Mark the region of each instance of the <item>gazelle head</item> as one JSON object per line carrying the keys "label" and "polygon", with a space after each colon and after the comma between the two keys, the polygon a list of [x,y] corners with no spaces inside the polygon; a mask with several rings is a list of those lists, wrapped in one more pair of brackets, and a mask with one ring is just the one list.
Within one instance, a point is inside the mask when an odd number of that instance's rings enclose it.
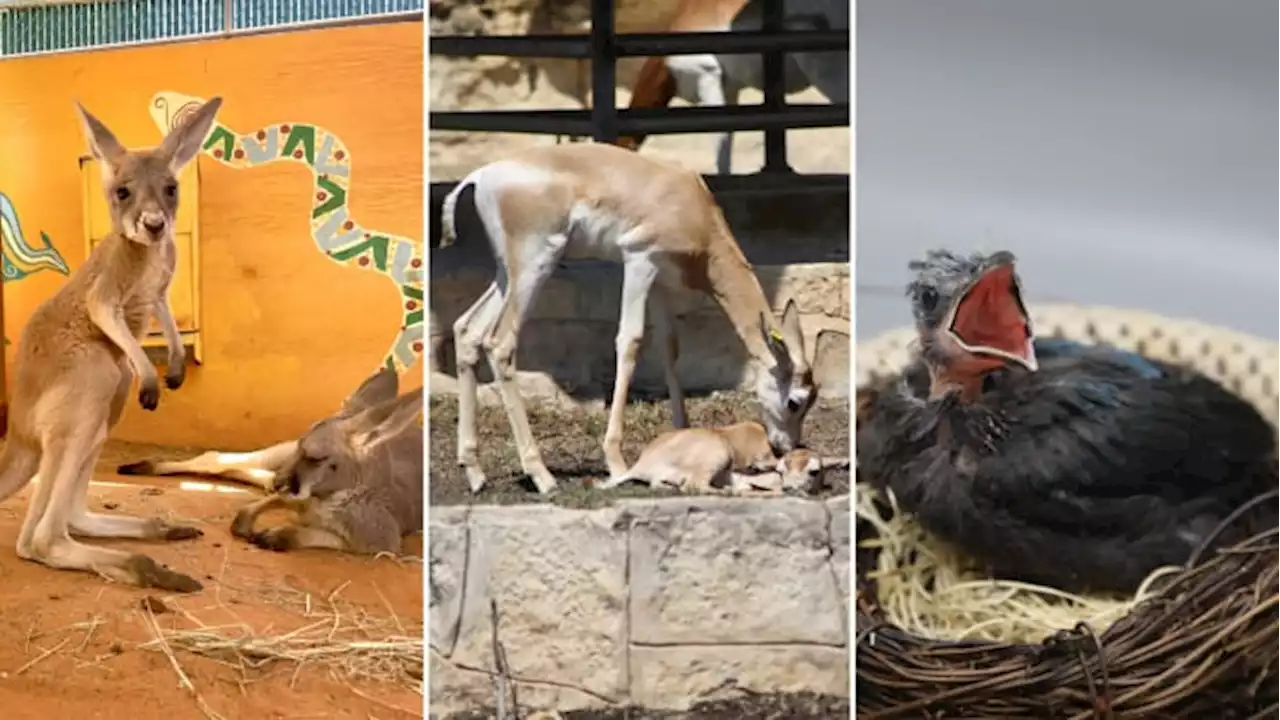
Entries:
{"label": "gazelle head", "polygon": [[160,145],[149,150],[131,151],[125,148],[108,128],[82,106],[77,106],[93,156],[99,160],[102,167],[104,187],[114,232],[133,242],[146,246],[172,237],[172,230],[178,205],[178,190],[177,175],[198,153],[212,125],[222,99],[215,97],[201,107],[167,135]]}
{"label": "gazelle head", "polygon": [[360,485],[370,465],[368,459],[386,442],[406,431],[416,431],[415,420],[422,410],[423,394],[421,388],[397,397],[398,379],[393,369],[384,368],[370,377],[347,399],[339,412],[316,423],[300,438],[293,456],[276,475],[274,491],[304,498],[323,498]]}
{"label": "gazelle head", "polygon": [[787,492],[813,494],[820,492],[826,485],[825,473],[830,470],[847,469],[850,463],[848,458],[822,457],[806,448],[797,448],[778,459],[776,471],[781,477],[783,490]]}
{"label": "gazelle head", "polygon": [[757,396],[761,407],[762,419],[775,455],[782,455],[796,448],[800,442],[803,423],[808,412],[817,400],[818,394],[811,367],[806,355],[798,308],[793,300],[789,300],[784,310],[780,328],[765,317],[761,317],[761,331],[774,360],[773,367],[757,374]]}

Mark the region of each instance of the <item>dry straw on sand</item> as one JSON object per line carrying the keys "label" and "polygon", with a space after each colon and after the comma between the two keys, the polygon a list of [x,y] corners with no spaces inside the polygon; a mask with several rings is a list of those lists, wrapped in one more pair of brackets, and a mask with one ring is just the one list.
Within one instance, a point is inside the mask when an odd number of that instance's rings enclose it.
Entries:
{"label": "dry straw on sand", "polygon": [[889,622],[915,635],[940,640],[981,640],[1012,643],[1039,643],[1048,636],[1083,622],[1099,634],[1152,594],[1157,579],[1179,571],[1176,567],[1160,568],[1153,572],[1132,597],[1074,595],[1052,588],[1024,583],[986,578],[974,570],[955,550],[925,533],[908,514],[900,511],[890,491],[884,496],[865,484],[857,485],[855,509],[857,517],[871,524],[876,529],[876,538],[862,541],[858,547],[878,549],[878,567],[866,573],[866,579],[876,581],[879,604]]}
{"label": "dry straw on sand", "polygon": [[198,655],[236,669],[243,680],[282,662],[293,666],[292,685],[304,670],[323,670],[336,680],[345,682],[353,693],[389,709],[420,716],[420,709],[395,707],[357,688],[352,683],[360,681],[391,683],[421,695],[423,691],[423,627],[421,621],[404,622],[384,599],[387,615],[375,613],[340,598],[347,582],[323,597],[281,585],[265,586],[251,590],[262,602],[291,610],[307,622],[287,632],[272,634],[269,629],[259,631],[245,623],[210,625],[178,606],[170,604],[165,608],[185,618],[192,627],[184,628],[163,627],[145,602],[144,610],[153,639],[138,646],[143,649],[161,652],[168,657],[183,687],[191,693],[205,716],[214,720],[222,717],[209,708],[181,667],[176,655],[180,652]]}

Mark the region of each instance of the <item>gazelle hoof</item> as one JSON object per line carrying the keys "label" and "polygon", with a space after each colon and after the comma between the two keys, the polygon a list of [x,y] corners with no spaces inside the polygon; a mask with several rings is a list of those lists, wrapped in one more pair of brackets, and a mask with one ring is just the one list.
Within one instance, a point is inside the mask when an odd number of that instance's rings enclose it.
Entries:
{"label": "gazelle hoof", "polygon": [[557,482],[554,478],[540,478],[533,476],[532,480],[539,494],[544,497],[550,497],[559,493],[559,486]]}
{"label": "gazelle hoof", "polygon": [[477,469],[473,468],[464,468],[470,490],[473,495],[479,493],[485,486],[487,479],[483,473]]}

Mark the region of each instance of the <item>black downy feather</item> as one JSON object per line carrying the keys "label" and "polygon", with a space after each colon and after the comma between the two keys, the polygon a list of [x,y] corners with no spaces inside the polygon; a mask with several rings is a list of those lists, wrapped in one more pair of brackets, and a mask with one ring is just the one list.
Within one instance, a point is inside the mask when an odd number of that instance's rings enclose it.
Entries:
{"label": "black downy feather", "polygon": [[[900,383],[877,396],[857,436],[858,472],[876,486],[893,490],[903,508],[915,515],[924,528],[981,561],[995,577],[1039,583],[1071,591],[1133,591],[1152,570],[1166,564],[1183,564],[1219,522],[1247,500],[1276,486],[1275,431],[1253,406],[1200,373],[1104,346],[1091,346],[1060,340],[1037,340],[1038,371],[1009,368],[988,374],[975,401],[962,403],[953,395],[929,401],[929,371],[919,360],[904,372]],[[1275,525],[1276,503],[1265,503],[1253,519],[1255,528]],[[1248,529],[1244,526],[1219,538],[1222,543]]]}

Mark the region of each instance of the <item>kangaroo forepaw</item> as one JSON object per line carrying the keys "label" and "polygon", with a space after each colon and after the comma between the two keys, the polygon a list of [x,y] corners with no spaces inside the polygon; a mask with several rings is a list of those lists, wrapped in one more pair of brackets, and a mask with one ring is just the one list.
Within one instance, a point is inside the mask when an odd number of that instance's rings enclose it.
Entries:
{"label": "kangaroo forepaw", "polygon": [[296,537],[296,530],[291,526],[280,526],[265,531],[253,533],[250,541],[259,548],[280,552],[291,550],[297,546]]}
{"label": "kangaroo forepaw", "polygon": [[231,533],[235,537],[252,542],[255,534],[254,527],[254,522],[255,518],[249,513],[241,512],[236,515],[231,527]]}
{"label": "kangaroo forepaw", "polygon": [[154,377],[142,382],[138,396],[139,402],[142,408],[149,411],[154,411],[158,406],[160,391],[158,382]]}
{"label": "kangaroo forepaw", "polygon": [[175,365],[171,363],[165,375],[165,383],[167,388],[171,390],[178,390],[182,385],[185,378],[185,365],[178,361],[172,361],[179,363]]}
{"label": "kangaroo forepaw", "polygon": [[200,582],[186,575],[170,570],[146,555],[133,555],[126,562],[126,567],[134,577],[136,584],[144,588],[153,588],[171,592],[190,593],[202,590],[203,586]]}

